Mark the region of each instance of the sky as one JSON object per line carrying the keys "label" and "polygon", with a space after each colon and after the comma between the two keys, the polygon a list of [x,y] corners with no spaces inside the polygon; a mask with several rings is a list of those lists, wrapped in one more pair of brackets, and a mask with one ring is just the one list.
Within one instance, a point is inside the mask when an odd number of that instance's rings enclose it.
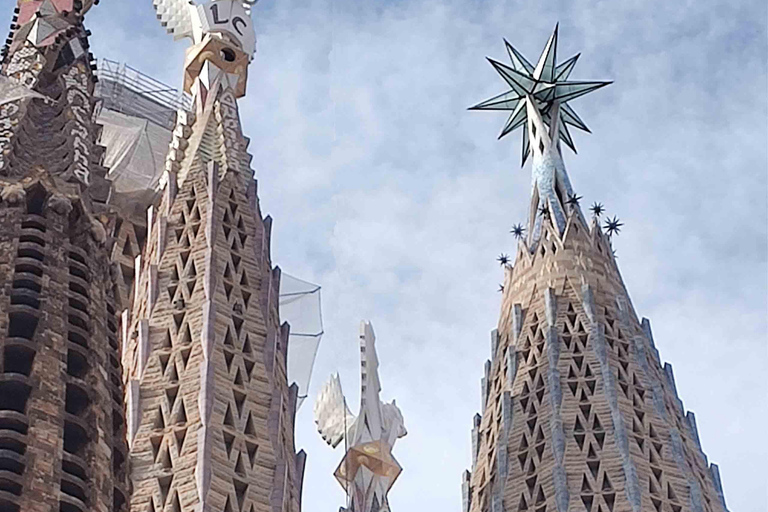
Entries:
{"label": "sky", "polygon": [[[480,406],[480,380],[500,308],[502,273],[497,255],[516,252],[510,226],[525,221],[530,189],[530,164],[520,169],[520,132],[498,141],[505,114],[467,111],[467,107],[507,89],[484,57],[506,60],[503,37],[535,61],[557,21],[560,25],[559,59],[582,52],[572,80],[614,80],[612,85],[571,103],[594,133],[574,133],[579,155],[563,150],[572,183],[585,205],[599,200],[626,225],[614,242],[620,268],[638,314],[650,318],[662,359],[674,365],[678,391],[686,409],[695,412],[705,454],[720,466],[727,504],[733,512],[768,511],[767,389],[768,235],[768,131],[766,7],[764,0],[593,0],[524,2],[492,0],[263,0],[253,9],[258,41],[246,98],[239,103],[258,179],[262,211],[273,216],[273,260],[287,273],[321,285],[325,331],[308,399],[297,415],[296,443],[308,452],[304,491],[304,512],[335,510],[344,503],[344,494],[331,475],[344,454],[325,445],[314,429],[312,400],[331,373],[339,371],[350,404],[359,403],[358,325],[361,319],[371,320],[377,335],[383,400],[398,399],[409,434],[394,447],[404,471],[390,494],[392,511],[460,511],[460,474],[470,466],[470,422]],[[95,57],[122,61],[168,84],[179,85],[185,42],[174,42],[157,23],[150,1],[105,0],[87,15]],[[0,0],[8,17],[15,1]]]}

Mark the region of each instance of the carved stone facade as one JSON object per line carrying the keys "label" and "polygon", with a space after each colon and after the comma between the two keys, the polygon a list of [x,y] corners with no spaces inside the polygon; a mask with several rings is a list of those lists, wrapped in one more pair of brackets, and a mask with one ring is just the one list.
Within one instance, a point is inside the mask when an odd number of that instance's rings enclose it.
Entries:
{"label": "carved stone facade", "polygon": [[229,75],[208,70],[194,85],[195,112],[180,111],[155,203],[147,211],[145,247],[135,261],[133,307],[124,324],[123,361],[133,488],[131,511],[270,512],[300,512],[305,453],[295,451],[294,426],[298,387],[289,384],[286,371],[289,325],[280,323],[278,307],[280,270],[272,267],[270,252],[271,219],[261,216],[256,185],[237,109],[238,82]]}
{"label": "carved stone facade", "polygon": [[228,82],[232,74],[210,81],[193,111],[179,111],[161,185],[142,191],[140,202],[124,196],[119,203],[104,166],[94,91],[95,69],[82,19],[93,0],[20,0],[9,44],[2,50],[3,66],[0,78],[0,450],[0,512],[168,512],[300,512],[305,454],[294,449],[294,420],[298,388],[287,385],[286,362],[289,328],[280,322],[278,308],[280,269],[272,267],[270,253],[271,218],[262,218],[237,107],[236,92]]}
{"label": "carved stone facade", "polygon": [[[146,247],[137,263],[137,282],[130,330],[126,332],[123,358],[127,387],[128,419],[134,489],[132,510],[203,510],[235,512],[299,511],[304,454],[295,454],[293,435],[297,388],[287,384],[286,365],[288,326],[279,324],[278,301],[280,270],[271,266],[269,250],[271,219],[261,217],[253,174],[247,165],[234,96],[224,89],[195,122],[187,115],[178,116],[190,140],[186,154],[179,153],[179,166],[169,164],[160,201],[150,214]],[[224,107],[229,103],[234,121],[229,127]],[[236,140],[227,138],[234,129]]]}
{"label": "carved stone facade", "polygon": [[578,206],[568,205],[567,225],[562,236],[547,217],[544,221],[541,238],[530,248],[524,240],[519,244],[515,266],[507,269],[500,321],[492,336],[492,359],[487,363],[482,384],[483,415],[476,416],[472,433],[474,469],[463,477],[464,512],[570,511],[607,512],[725,512],[726,508],[717,466],[709,463],[700,446],[694,415],[684,410],[675,388],[670,364],[661,365],[647,319],[638,320],[616,264],[609,237],[603,234],[596,219],[587,224]]}
{"label": "carved stone facade", "polygon": [[104,149],[97,144],[99,129],[94,120],[94,79],[82,17],[92,4],[76,0],[19,2],[9,43],[2,51],[2,104],[0,108],[0,344],[0,512],[53,512],[126,511],[129,497],[128,466],[119,347],[119,312],[123,306],[116,296],[104,223],[109,189],[101,159]]}

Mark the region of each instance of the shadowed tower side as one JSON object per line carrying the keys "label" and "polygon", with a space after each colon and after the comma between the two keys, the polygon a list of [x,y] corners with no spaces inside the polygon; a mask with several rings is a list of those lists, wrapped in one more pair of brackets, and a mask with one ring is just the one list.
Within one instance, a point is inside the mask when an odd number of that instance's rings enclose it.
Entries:
{"label": "shadowed tower side", "polygon": [[294,449],[294,421],[298,388],[287,384],[286,359],[289,331],[287,324],[279,324],[278,305],[280,270],[271,266],[270,249],[271,218],[262,218],[247,143],[241,131],[237,99],[245,94],[247,67],[254,50],[255,38],[250,17],[242,1],[221,0],[200,5],[156,0],[157,17],[178,37],[191,37],[195,43],[186,52],[184,87],[194,98],[193,111],[180,111],[160,187],[160,200],[148,210],[146,247],[136,262],[135,296],[129,327],[124,334],[124,358],[133,495],[132,512],[299,512],[305,454]]}
{"label": "shadowed tower side", "polygon": [[567,102],[607,83],[567,81],[578,56],[557,65],[557,27],[535,67],[507,42],[512,66],[490,60],[512,90],[478,105],[475,109],[512,111],[502,135],[523,127],[523,160],[532,155],[533,182],[527,237],[520,236],[514,267],[507,267],[499,324],[491,337],[492,358],[486,363],[482,386],[482,415],[476,415],[472,431],[473,467],[463,477],[463,512],[585,512],[724,512],[726,508],[717,466],[709,464],[699,442],[694,414],[685,411],[678,397],[670,364],[661,365],[647,319],[638,320],[613,255],[610,236],[620,226],[616,220],[604,235],[597,215],[588,223],[570,186],[559,142],[574,146],[567,127],[587,128]]}
{"label": "shadowed tower side", "polygon": [[3,50],[0,77],[0,307],[0,512],[86,512],[127,510],[127,452],[119,354],[119,325],[116,313],[121,309],[110,270],[108,241],[102,221],[110,188],[102,162],[103,148],[96,144],[101,128],[93,121],[95,108],[93,65],[83,18],[92,5],[92,0],[20,0],[13,16],[12,31]]}

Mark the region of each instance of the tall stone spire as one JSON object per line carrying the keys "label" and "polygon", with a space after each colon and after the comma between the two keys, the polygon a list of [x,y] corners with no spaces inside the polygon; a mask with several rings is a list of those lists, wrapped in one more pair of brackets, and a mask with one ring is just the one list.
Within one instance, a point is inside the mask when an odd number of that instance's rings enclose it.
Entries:
{"label": "tall stone spire", "polygon": [[279,268],[272,268],[270,254],[271,219],[261,217],[256,187],[239,118],[237,99],[245,94],[247,68],[256,44],[248,6],[241,1],[219,0],[196,6],[183,1],[155,0],[158,16],[170,33],[194,40],[185,59],[184,88],[194,96],[194,111],[180,111],[160,188],[160,199],[148,212],[146,247],[136,263],[135,295],[129,328],[124,332],[124,361],[127,386],[128,430],[133,488],[132,511],[265,512],[300,512],[305,453],[295,453],[293,432],[298,388],[287,383],[286,360],[289,328],[278,319]]}
{"label": "tall stone spire", "polygon": [[480,104],[477,108],[514,110],[503,134],[527,122],[523,156],[533,150],[534,186],[528,239],[519,241],[514,267],[507,267],[500,319],[491,336],[491,354],[481,383],[482,415],[476,415],[472,429],[473,469],[462,477],[463,512],[572,511],[605,512],[724,512],[726,508],[717,465],[709,464],[702,450],[693,413],[685,411],[676,391],[671,365],[661,363],[647,319],[638,319],[621,277],[611,247],[610,236],[603,233],[596,218],[589,223],[584,219],[565,173],[559,140],[571,145],[567,124],[585,127],[565,101],[601,86],[602,82],[564,82],[576,58],[556,66],[557,28],[535,68],[508,44],[513,67],[491,61],[514,91]]}
{"label": "tall stone spire", "polygon": [[2,52],[3,61],[0,76],[0,282],[3,288],[0,298],[0,508],[3,512],[96,511],[125,511],[127,506],[127,456],[116,311],[122,307],[115,297],[105,230],[100,217],[110,190],[101,161],[103,149],[96,144],[100,129],[94,122],[94,80],[87,36],[81,21],[94,2],[87,0],[18,1],[11,33]]}

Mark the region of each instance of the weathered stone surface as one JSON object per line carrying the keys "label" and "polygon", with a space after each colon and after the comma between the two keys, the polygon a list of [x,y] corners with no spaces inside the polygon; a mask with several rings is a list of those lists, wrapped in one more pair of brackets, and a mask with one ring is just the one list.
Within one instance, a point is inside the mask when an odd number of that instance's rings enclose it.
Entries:
{"label": "weathered stone surface", "polygon": [[521,241],[514,267],[507,271],[498,330],[499,340],[490,369],[484,372],[483,409],[473,430],[473,466],[463,482],[464,508],[470,512],[509,511],[582,511],[643,512],[647,511],[726,512],[718,471],[710,467],[700,447],[694,417],[686,415],[677,396],[670,365],[662,367],[652,340],[649,321],[639,322],[620,276],[607,236],[603,235],[596,221],[589,227],[578,209],[574,208],[562,235],[545,219],[539,241],[531,248]]}
{"label": "weathered stone surface", "polygon": [[[69,3],[69,11],[48,11],[19,22],[20,27],[13,33],[1,66],[4,76],[28,87],[29,96],[0,106],[0,313],[0,486],[0,509],[4,512],[45,512],[71,510],[86,512],[127,512],[129,490],[127,474],[128,461],[119,348],[121,298],[116,296],[102,216],[109,187],[101,161],[103,150],[96,143],[100,129],[94,122],[93,78],[86,34],[81,22],[92,1]],[[29,31],[29,25],[54,18],[62,31],[38,42]],[[63,2],[54,0],[57,10]]]}
{"label": "weathered stone surface", "polygon": [[[269,246],[270,218],[262,218],[232,90],[221,88],[197,103],[196,115],[179,115],[174,149],[170,152],[162,190],[147,216],[146,244],[136,258],[130,326],[123,355],[124,381],[137,383],[131,397],[139,397],[140,418],[135,421],[135,436],[131,444],[132,511],[163,510],[207,512],[300,512],[305,455],[294,450],[295,390],[288,386],[286,364],[289,327],[280,323],[278,305],[280,270],[271,266]],[[112,252],[122,268],[134,250]],[[124,223],[123,240],[130,245],[133,227]],[[129,286],[122,293],[130,295]]]}

